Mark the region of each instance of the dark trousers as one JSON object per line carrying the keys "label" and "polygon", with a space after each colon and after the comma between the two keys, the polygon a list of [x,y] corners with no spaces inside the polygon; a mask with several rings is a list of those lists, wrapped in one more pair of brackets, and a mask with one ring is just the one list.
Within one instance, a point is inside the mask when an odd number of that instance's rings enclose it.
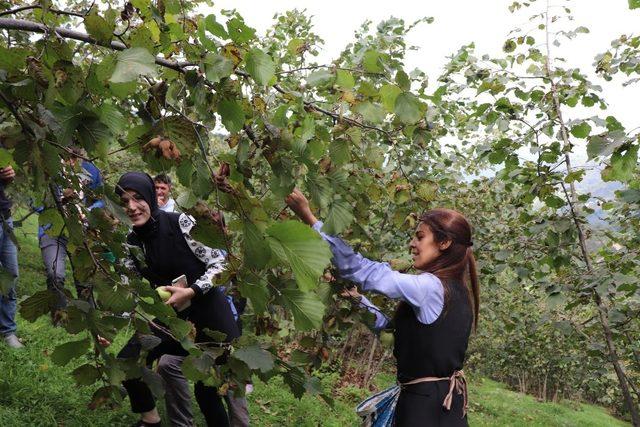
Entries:
{"label": "dark trousers", "polygon": [[463,396],[454,391],[451,409],[447,410],[443,406],[443,401],[449,390],[449,381],[444,381],[420,383],[402,387],[395,413],[395,426],[400,427],[423,427],[427,426],[456,427],[468,427],[467,417],[463,415]]}
{"label": "dark trousers", "polygon": [[[158,373],[163,378],[165,385],[165,400],[167,415],[172,426],[179,427],[193,427],[193,415],[191,409],[191,395],[187,378],[182,373],[181,366],[184,360],[183,356],[165,354],[160,359],[157,366]],[[230,389],[224,397],[229,415],[231,427],[248,427],[250,423],[246,397],[235,397]]]}
{"label": "dark trousers", "polygon": [[[200,382],[196,382],[194,389],[195,397],[208,425],[213,426],[229,426],[228,417],[221,398],[218,394],[217,387],[207,386]],[[141,413],[150,411],[156,407],[155,400],[151,391],[141,378],[124,380],[123,384],[128,393],[133,413]],[[151,325],[151,330],[154,335],[161,339],[160,343],[148,352],[146,362],[149,367],[164,354],[187,356],[188,352],[183,349],[179,342],[175,340],[165,332],[157,327]],[[140,356],[141,346],[138,340],[134,335],[118,354],[118,358],[136,358]]]}

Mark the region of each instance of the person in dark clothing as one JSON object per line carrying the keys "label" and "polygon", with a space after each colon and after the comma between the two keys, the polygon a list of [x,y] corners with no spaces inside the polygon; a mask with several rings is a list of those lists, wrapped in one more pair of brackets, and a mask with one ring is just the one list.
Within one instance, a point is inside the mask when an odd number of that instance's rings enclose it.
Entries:
{"label": "person in dark clothing", "polygon": [[[327,235],[321,231],[323,225],[314,215],[305,196],[297,188],[285,201],[301,220],[314,228],[330,246],[333,256],[332,261],[342,278],[359,284],[362,290],[376,292],[401,301],[392,322],[394,330],[394,354],[397,364],[397,380],[401,387],[395,414],[395,425],[400,427],[427,426],[468,426],[466,414],[467,406],[466,384],[462,369],[471,329],[477,324],[479,305],[479,286],[472,248],[471,227],[462,214],[445,208],[431,210],[422,215],[410,247],[415,268],[423,272],[417,275],[405,274],[392,270],[388,264],[369,260],[354,251],[338,237]],[[377,316],[376,325],[384,328],[389,322]],[[363,305],[371,307],[369,301],[360,301]]]}
{"label": "person in dark clothing", "polygon": [[8,272],[14,278],[13,283],[6,293],[0,292],[0,335],[3,337],[5,344],[12,348],[22,348],[23,345],[16,335],[17,326],[15,321],[15,317],[17,306],[17,299],[15,285],[18,275],[18,269],[17,248],[14,242],[15,237],[13,234],[13,222],[11,216],[11,211],[12,203],[5,193],[5,187],[15,179],[15,172],[11,165],[0,168],[0,219],[1,223],[0,234],[0,266]]}
{"label": "person in dark clothing", "polygon": [[[189,382],[182,372],[182,367],[185,357],[165,353],[159,360],[157,366],[157,372],[163,378],[165,387],[165,402],[167,418],[172,426],[179,427],[193,427],[193,413],[191,409],[191,396]],[[247,427],[251,424],[246,397],[235,396],[235,390],[230,389],[223,397],[226,403],[231,427]],[[242,334],[242,323],[241,316],[244,312],[247,303],[247,299],[238,295],[227,294],[226,297],[238,326],[239,333]],[[213,211],[211,220],[220,228],[223,233],[227,234],[226,222],[221,211]],[[247,384],[245,391],[252,389],[252,385]],[[158,190],[158,182],[157,177],[153,179],[156,183],[156,190]],[[221,290],[226,291],[225,287],[220,287]]]}
{"label": "person in dark clothing", "polygon": [[[224,293],[212,286],[212,279],[224,269],[224,256],[219,250],[209,248],[190,237],[190,232],[196,221],[185,214],[164,212],[159,209],[153,180],[148,174],[137,172],[128,172],[121,177],[115,189],[134,227],[128,237],[128,244],[141,248],[144,254],[144,264],[133,258],[129,264],[155,287],[162,287],[172,294],[166,303],[178,309],[178,317],[192,322],[196,329],[195,342],[210,342],[211,338],[205,333],[205,329],[226,334],[226,343],[239,336],[238,327]],[[127,380],[123,382],[129,396],[133,412],[142,414],[139,426],[160,426],[160,420],[151,391],[140,378]],[[197,382],[195,386],[195,396],[208,425],[228,426],[228,417],[216,387]],[[150,364],[165,354],[185,356],[189,353],[169,334],[160,322],[155,321],[150,325],[153,332],[162,342],[148,353],[146,363]],[[119,353],[119,358],[137,358],[142,350],[138,337],[134,336]],[[187,287],[169,286],[172,280],[184,274],[187,279]],[[222,362],[223,355],[216,362]]]}

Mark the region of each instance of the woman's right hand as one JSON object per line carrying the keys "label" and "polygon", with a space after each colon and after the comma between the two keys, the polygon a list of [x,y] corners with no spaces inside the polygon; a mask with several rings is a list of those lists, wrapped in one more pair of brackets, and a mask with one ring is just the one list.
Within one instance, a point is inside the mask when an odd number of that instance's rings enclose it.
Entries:
{"label": "woman's right hand", "polygon": [[103,347],[107,347],[111,345],[111,342],[105,338],[99,335],[97,335],[96,338],[99,344]]}
{"label": "woman's right hand", "polygon": [[313,226],[317,221],[317,219],[312,212],[309,205],[309,202],[302,192],[299,189],[295,188],[291,194],[285,198],[285,202],[294,213],[304,222],[311,226]]}

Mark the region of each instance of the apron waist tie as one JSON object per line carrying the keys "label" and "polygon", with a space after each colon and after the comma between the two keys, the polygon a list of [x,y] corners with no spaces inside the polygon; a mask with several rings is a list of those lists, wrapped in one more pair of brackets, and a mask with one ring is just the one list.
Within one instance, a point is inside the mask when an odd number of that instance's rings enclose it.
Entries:
{"label": "apron waist tie", "polygon": [[399,384],[402,386],[407,386],[427,382],[449,381],[449,390],[443,401],[443,406],[448,410],[450,410],[452,402],[454,389],[457,394],[463,394],[463,419],[466,414],[468,409],[468,400],[467,385],[463,370],[457,370],[449,377],[423,377]]}

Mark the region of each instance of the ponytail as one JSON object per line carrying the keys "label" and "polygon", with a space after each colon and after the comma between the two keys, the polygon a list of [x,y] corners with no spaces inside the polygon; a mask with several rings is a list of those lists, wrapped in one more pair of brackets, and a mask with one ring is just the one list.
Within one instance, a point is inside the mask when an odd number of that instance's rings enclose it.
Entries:
{"label": "ponytail", "polygon": [[469,282],[470,290],[470,299],[472,303],[473,311],[473,321],[474,331],[477,331],[477,327],[479,315],[480,292],[479,287],[479,282],[477,273],[476,262],[471,245],[467,250],[468,271],[469,275],[470,283]]}

